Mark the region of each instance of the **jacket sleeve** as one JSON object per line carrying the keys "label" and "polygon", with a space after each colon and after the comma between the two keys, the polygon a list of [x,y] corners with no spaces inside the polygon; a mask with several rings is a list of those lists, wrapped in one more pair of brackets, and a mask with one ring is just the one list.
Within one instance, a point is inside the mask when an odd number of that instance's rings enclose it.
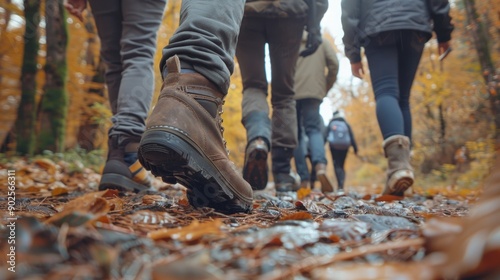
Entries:
{"label": "jacket sleeve", "polygon": [[348,127],[351,140],[351,144],[353,147],[354,151],[357,155],[358,152],[358,149],[357,144],[354,137],[354,134],[353,134],[351,126],[346,122],[346,123]]}
{"label": "jacket sleeve", "polygon": [[430,16],[433,22],[433,28],[439,42],[445,42],[450,41],[452,32],[454,28],[453,24],[451,22],[451,17],[449,13],[450,11],[450,5],[448,0],[428,0],[428,4],[429,8]]}
{"label": "jacket sleeve", "polygon": [[333,86],[337,79],[337,77],[339,70],[339,62],[334,49],[331,45],[327,40],[324,40],[322,45],[324,50],[326,62],[326,65],[328,70],[326,76],[326,90],[329,91]]}
{"label": "jacket sleeve", "polygon": [[360,0],[342,0],[341,4],[342,12],[341,20],[344,32],[343,41],[345,48],[345,55],[347,56],[351,63],[356,63],[361,61],[360,48],[359,28],[358,26],[360,13],[360,9],[362,4]]}

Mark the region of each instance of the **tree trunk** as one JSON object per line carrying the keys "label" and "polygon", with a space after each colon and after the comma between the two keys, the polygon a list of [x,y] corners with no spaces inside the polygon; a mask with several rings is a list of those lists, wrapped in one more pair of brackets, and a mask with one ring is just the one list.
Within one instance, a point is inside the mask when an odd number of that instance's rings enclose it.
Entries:
{"label": "tree trunk", "polygon": [[[88,77],[87,82],[92,85],[87,92],[88,98],[84,98],[87,107],[92,106],[96,99],[90,95],[95,95],[101,97],[105,97],[104,87],[105,79],[104,81],[105,67],[104,63],[100,57],[96,63],[94,51],[93,50],[97,48],[93,47],[98,44],[96,26],[95,28],[94,20],[89,12],[86,19],[85,28],[89,35],[87,42],[86,64],[90,66],[94,70],[94,74],[92,77]],[[102,129],[100,125],[95,123],[90,115],[84,121],[83,119],[78,132],[78,143],[80,147],[89,151],[96,149],[99,144],[98,141]],[[104,132],[105,137],[107,140],[107,132]]]}
{"label": "tree trunk", "polygon": [[439,103],[438,108],[439,115],[440,131],[439,142],[441,150],[441,154],[443,158],[446,156],[446,144],[447,146],[446,139],[446,122],[445,120],[443,110],[444,112],[443,105]]}
{"label": "tree trunk", "polygon": [[496,70],[494,66],[489,48],[488,33],[484,25],[480,20],[476,10],[475,0],[464,0],[464,4],[466,11],[467,22],[469,27],[475,48],[476,49],[484,79],[489,92],[489,99],[491,106],[492,113],[494,116],[495,130],[496,150],[500,149],[500,97],[498,75],[496,75]]}
{"label": "tree trunk", "polygon": [[[6,34],[10,21],[11,17],[11,10],[7,7],[11,4],[11,0],[7,0],[6,3],[7,8],[5,10],[2,20],[4,23],[2,27],[0,29],[0,36],[4,34]],[[3,66],[1,62],[3,62],[4,53],[2,51],[0,54],[0,85],[2,85],[3,80],[2,82],[3,74],[2,76],[3,71],[1,71],[3,67]]]}
{"label": "tree trunk", "polygon": [[67,93],[65,88],[67,75],[66,48],[68,39],[65,10],[63,6],[63,0],[46,0],[46,26],[47,48],[47,55],[45,69],[46,77],[46,81],[44,89],[44,94],[41,101],[39,114],[40,128],[38,136],[38,142],[37,151],[50,150],[56,152],[62,152],[64,148],[65,125],[66,119],[68,100]]}
{"label": "tree trunk", "polygon": [[36,84],[37,62],[39,47],[39,39],[38,26],[40,22],[40,4],[38,0],[25,0],[24,3],[26,26],[25,24],[24,45],[24,51],[22,68],[21,73],[21,98],[15,126],[15,130],[16,152],[22,155],[32,155],[34,150],[34,139],[36,112]]}

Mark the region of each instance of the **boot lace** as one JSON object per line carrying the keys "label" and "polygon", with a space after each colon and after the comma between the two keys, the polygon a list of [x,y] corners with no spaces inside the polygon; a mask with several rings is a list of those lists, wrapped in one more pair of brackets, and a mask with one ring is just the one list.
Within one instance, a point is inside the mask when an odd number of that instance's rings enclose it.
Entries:
{"label": "boot lace", "polygon": [[230,151],[229,150],[227,147],[227,142],[225,139],[223,134],[224,134],[225,129],[223,126],[223,121],[222,114],[224,113],[223,106],[225,104],[225,100],[222,100],[220,107],[219,105],[218,116],[218,125],[220,129],[221,135],[223,141],[224,147],[228,156],[229,156]]}

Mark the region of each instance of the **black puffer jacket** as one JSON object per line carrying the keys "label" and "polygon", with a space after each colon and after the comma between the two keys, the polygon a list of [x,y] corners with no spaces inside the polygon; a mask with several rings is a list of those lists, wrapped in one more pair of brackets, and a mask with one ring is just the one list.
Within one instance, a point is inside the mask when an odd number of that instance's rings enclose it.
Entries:
{"label": "black puffer jacket", "polygon": [[342,0],[342,23],[344,31],[343,41],[345,46],[345,52],[352,64],[361,61],[360,52],[360,48],[366,40],[367,37],[384,31],[397,30],[413,30],[422,31],[428,33],[430,39],[433,30],[436,34],[439,42],[445,42],[450,40],[453,27],[449,14],[450,6],[448,0]]}

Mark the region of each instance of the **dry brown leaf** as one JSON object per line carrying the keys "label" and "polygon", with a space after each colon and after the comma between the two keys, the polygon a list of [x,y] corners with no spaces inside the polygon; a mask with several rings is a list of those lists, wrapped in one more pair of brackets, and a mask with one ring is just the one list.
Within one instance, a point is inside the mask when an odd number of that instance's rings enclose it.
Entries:
{"label": "dry brown leaf", "polygon": [[297,199],[300,200],[304,199],[306,197],[311,193],[311,189],[309,188],[300,188],[297,192]]}
{"label": "dry brown leaf", "polygon": [[110,206],[108,202],[104,199],[100,197],[95,197],[91,202],[87,201],[78,208],[77,209],[75,204],[71,207],[65,207],[63,211],[54,215],[44,222],[58,225],[61,224],[66,223],[71,226],[77,226],[81,225],[98,220],[102,216],[107,214],[110,210]]}
{"label": "dry brown leaf", "polygon": [[333,243],[337,243],[342,239],[337,235],[330,235],[329,238]]}
{"label": "dry brown leaf", "polygon": [[59,195],[66,194],[68,193],[68,189],[64,187],[57,187],[52,190],[52,196],[57,196]]}
{"label": "dry brown leaf", "polygon": [[367,194],[363,196],[362,199],[365,200],[371,200],[372,198],[373,197],[369,194]]}
{"label": "dry brown leaf", "polygon": [[108,215],[104,215],[99,217],[93,221],[93,224],[102,223],[111,224],[111,221]]}
{"label": "dry brown leaf", "polygon": [[270,241],[265,244],[265,247],[274,246],[282,246],[283,244],[283,243],[280,236],[274,236]]}
{"label": "dry brown leaf", "polygon": [[306,210],[309,212],[314,213],[322,213],[326,212],[326,210],[321,208],[312,200],[306,200],[302,201],[298,200],[295,203],[295,205],[297,209]]}
{"label": "dry brown leaf", "polygon": [[304,220],[313,219],[313,217],[310,213],[306,212],[297,212],[295,213],[291,213],[293,214],[286,215],[279,220]]}
{"label": "dry brown leaf", "polygon": [[44,158],[40,158],[42,159],[38,159],[34,160],[34,163],[50,174],[53,175],[55,174],[57,170],[57,166],[56,165],[52,160]]}
{"label": "dry brown leaf", "polygon": [[215,235],[223,237],[222,236],[226,235],[221,231],[222,221],[223,220],[217,219],[212,221],[201,223],[196,220],[189,225],[185,227],[169,229],[164,228],[164,229],[157,230],[149,233],[147,236],[154,240],[165,239],[172,239],[181,241],[186,242],[196,242],[200,240],[203,236],[208,235]]}
{"label": "dry brown leaf", "polygon": [[112,197],[110,198],[118,197],[119,195],[119,191],[115,189],[109,189],[105,190],[98,193],[102,193],[101,196],[102,197]]}
{"label": "dry brown leaf", "polygon": [[189,201],[185,198],[181,198],[178,202],[178,205],[185,207],[189,206],[190,205]]}
{"label": "dry brown leaf", "polygon": [[404,198],[404,196],[386,195],[382,195],[376,198],[375,197],[375,201],[380,202],[380,201],[389,202],[401,200],[405,199]]}
{"label": "dry brown leaf", "polygon": [[110,211],[121,211],[123,210],[124,202],[121,198],[117,197],[107,200],[110,206]]}
{"label": "dry brown leaf", "polygon": [[77,210],[84,211],[89,209],[96,203],[96,199],[98,198],[107,197],[116,197],[112,194],[116,193],[117,194],[119,193],[115,190],[107,190],[103,191],[88,193],[82,196],[70,201],[63,207],[63,211]]}
{"label": "dry brown leaf", "polygon": [[33,186],[29,186],[31,187],[23,188],[23,191],[34,193],[37,193],[41,191],[41,188],[40,188]]}

